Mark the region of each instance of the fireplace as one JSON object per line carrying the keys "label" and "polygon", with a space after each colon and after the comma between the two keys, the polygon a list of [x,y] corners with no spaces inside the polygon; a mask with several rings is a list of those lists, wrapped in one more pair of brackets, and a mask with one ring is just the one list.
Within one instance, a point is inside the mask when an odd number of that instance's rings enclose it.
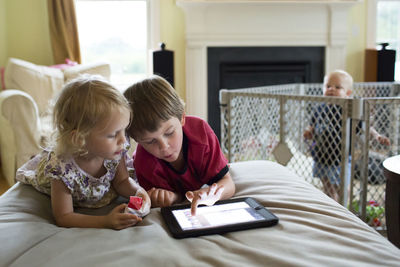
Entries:
{"label": "fireplace", "polygon": [[[352,5],[361,0],[320,0],[316,1],[294,0],[176,0],[177,5],[181,7],[185,13],[186,63],[186,108],[187,114],[199,116],[209,121],[208,105],[218,106],[218,98],[209,104],[208,90],[210,73],[209,66],[209,52],[219,48],[242,49],[248,47],[292,48],[294,50],[300,47],[313,47],[318,49],[323,56],[319,70],[323,73],[338,69],[345,69],[347,32],[347,12]],[[285,72],[292,72],[292,79],[296,82],[305,80],[307,76],[313,81],[322,82],[321,74],[317,74],[317,78],[311,78],[313,74],[309,74],[309,63],[284,64],[265,59],[252,66],[246,63],[231,62],[228,64],[222,63],[217,71],[222,73],[229,78],[217,87],[239,86],[244,85],[236,81],[236,76],[252,76],[254,80],[267,83],[257,73],[268,73],[270,68],[278,68],[282,72],[278,75],[265,74],[281,82],[286,82],[278,77]],[[246,84],[244,86],[251,86],[254,84]],[[254,70],[246,72],[249,68]]]}
{"label": "fireplace", "polygon": [[290,83],[299,83],[322,82],[323,79],[324,61],[325,56],[324,47],[209,47],[207,50],[207,66],[208,88],[207,92],[208,98],[208,122],[214,130],[218,137],[220,134],[220,124],[219,89],[231,89],[260,86]]}

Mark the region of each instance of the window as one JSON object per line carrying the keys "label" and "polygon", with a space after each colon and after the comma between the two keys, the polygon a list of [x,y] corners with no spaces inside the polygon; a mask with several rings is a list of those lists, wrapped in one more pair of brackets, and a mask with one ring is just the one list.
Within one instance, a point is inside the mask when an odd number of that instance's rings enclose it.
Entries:
{"label": "window", "polygon": [[376,44],[383,43],[389,43],[388,49],[396,50],[395,76],[395,81],[400,81],[400,1],[384,1],[378,0],[376,8]]}
{"label": "window", "polygon": [[125,0],[121,1],[111,0],[76,0],[76,10],[81,51],[82,63],[86,63],[102,61],[111,63],[111,82],[122,91],[136,81],[145,77],[147,72],[148,53],[147,0]]}

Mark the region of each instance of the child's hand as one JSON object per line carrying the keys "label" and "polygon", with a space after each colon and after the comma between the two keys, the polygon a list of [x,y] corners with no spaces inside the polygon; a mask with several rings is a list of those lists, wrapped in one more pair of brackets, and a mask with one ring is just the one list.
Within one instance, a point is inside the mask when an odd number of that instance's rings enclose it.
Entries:
{"label": "child's hand", "polygon": [[141,187],[138,189],[137,190],[135,195],[142,198],[143,201],[142,206],[140,209],[140,211],[142,214],[142,216],[146,216],[150,211],[151,205],[151,201],[150,197],[145,190]]}
{"label": "child's hand", "polygon": [[308,140],[308,139],[312,139],[313,133],[312,135],[312,131],[309,129],[308,129],[304,131],[303,136],[304,138]]}
{"label": "child's hand", "polygon": [[194,191],[188,191],[186,194],[186,198],[192,203],[191,206],[191,213],[193,216],[196,214],[197,206],[201,204],[204,204],[210,206],[214,205],[215,202],[219,200],[224,190],[224,189],[223,185],[219,186],[215,183],[209,187]]}
{"label": "child's hand", "polygon": [[385,136],[378,134],[376,137],[376,139],[379,143],[383,145],[388,146],[390,145],[390,141],[389,138],[388,138]]}
{"label": "child's hand", "polygon": [[150,197],[152,207],[163,207],[170,206],[179,200],[179,195],[171,191],[163,189],[153,187],[147,192]]}
{"label": "child's hand", "polygon": [[141,218],[133,214],[128,213],[124,213],[125,207],[128,205],[124,204],[121,204],[113,209],[106,217],[106,227],[118,230],[133,226],[142,220]]}

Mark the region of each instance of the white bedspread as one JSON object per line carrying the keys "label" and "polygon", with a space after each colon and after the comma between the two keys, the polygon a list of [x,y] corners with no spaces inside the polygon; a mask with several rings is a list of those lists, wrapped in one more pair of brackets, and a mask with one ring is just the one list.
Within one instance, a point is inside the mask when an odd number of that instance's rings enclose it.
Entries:
{"label": "white bedspread", "polygon": [[[276,226],[217,235],[183,239],[173,239],[169,233],[158,209],[152,209],[150,214],[138,225],[124,230],[65,228],[57,227],[52,216],[50,198],[36,191],[29,185],[16,184],[0,198],[0,266],[198,266],[375,266],[400,266],[400,251],[386,239],[347,210],[282,166],[269,161],[252,161],[231,164],[231,173],[237,186],[236,197],[252,196],[279,217],[280,221]],[[115,204],[98,210],[79,210],[83,212],[93,214],[104,214],[113,207]]]}

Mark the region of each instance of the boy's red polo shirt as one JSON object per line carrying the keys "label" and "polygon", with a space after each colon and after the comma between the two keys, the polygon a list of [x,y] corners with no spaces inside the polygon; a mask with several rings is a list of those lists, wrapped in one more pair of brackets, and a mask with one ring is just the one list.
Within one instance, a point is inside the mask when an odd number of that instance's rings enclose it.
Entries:
{"label": "boy's red polo shirt", "polygon": [[183,128],[183,143],[182,147],[185,161],[185,166],[182,172],[176,172],[168,162],[159,159],[150,154],[140,145],[138,145],[134,159],[134,164],[139,184],[149,191],[152,187],[165,189],[183,194],[188,191],[198,190],[204,184],[211,184],[220,180],[228,171],[228,162],[221,150],[218,139],[209,125],[203,120],[197,117],[190,116],[186,116]]}

